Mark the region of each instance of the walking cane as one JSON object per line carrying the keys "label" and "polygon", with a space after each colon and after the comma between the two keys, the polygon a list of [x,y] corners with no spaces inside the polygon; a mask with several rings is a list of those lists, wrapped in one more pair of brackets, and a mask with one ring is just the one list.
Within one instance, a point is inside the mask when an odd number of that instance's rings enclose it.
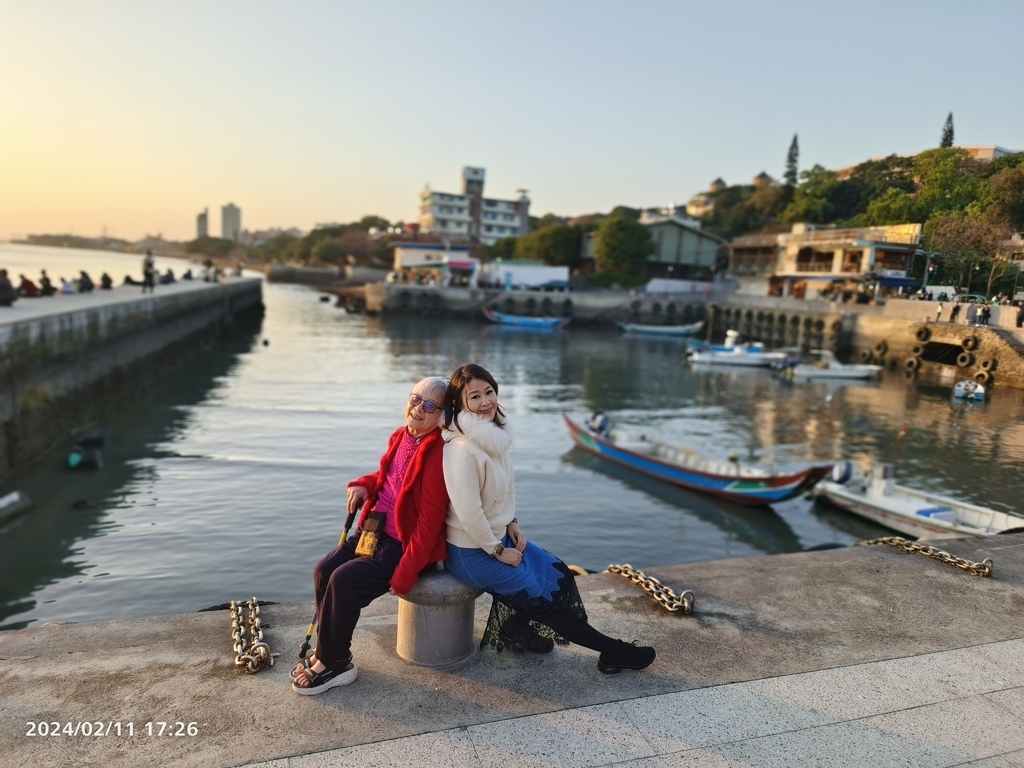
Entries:
{"label": "walking cane", "polygon": [[[365,499],[359,499],[356,504],[355,509],[347,515],[343,530],[338,543],[339,548],[347,539],[348,534],[353,524],[355,517],[363,505]],[[299,653],[299,661],[304,660],[311,647],[310,640],[315,629],[317,618],[316,612],[310,624],[303,642],[300,646]]]}

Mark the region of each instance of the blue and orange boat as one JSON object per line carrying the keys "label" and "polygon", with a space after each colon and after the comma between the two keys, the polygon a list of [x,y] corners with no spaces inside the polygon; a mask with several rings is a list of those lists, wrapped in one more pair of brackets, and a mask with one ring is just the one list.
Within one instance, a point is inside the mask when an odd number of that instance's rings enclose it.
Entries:
{"label": "blue and orange boat", "polygon": [[702,456],[691,450],[643,440],[628,446],[616,444],[613,436],[607,433],[600,434],[576,424],[568,415],[563,415],[574,442],[583,450],[647,476],[685,488],[746,505],[761,506],[790,499],[808,490],[832,471],[834,464],[815,465],[793,473],[778,474],[766,469],[742,464],[737,460],[719,460]]}
{"label": "blue and orange boat", "polygon": [[482,310],[485,317],[490,321],[504,325],[516,326],[525,328],[542,329],[563,329],[569,325],[572,317],[541,317],[505,314],[484,306]]}

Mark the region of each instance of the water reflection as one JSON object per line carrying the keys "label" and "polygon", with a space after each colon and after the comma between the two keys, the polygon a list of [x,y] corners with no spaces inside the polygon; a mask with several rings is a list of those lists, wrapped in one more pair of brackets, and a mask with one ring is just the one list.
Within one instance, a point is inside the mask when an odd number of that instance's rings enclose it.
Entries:
{"label": "water reflection", "polygon": [[684,514],[691,514],[758,550],[768,554],[794,552],[802,549],[799,539],[787,523],[769,506],[754,508],[699,494],[644,476],[612,462],[606,461],[575,447],[563,456],[563,460],[583,469],[599,472],[625,485],[666,502]]}
{"label": "water reflection", "polygon": [[[996,388],[980,407],[963,408],[950,401],[952,382],[905,378],[902,370],[885,372],[878,384],[837,386],[782,382],[766,370],[697,370],[686,362],[678,341],[621,336],[615,329],[574,326],[559,334],[510,333],[481,321],[350,315],[303,287],[264,285],[266,346],[257,345],[252,332],[235,347],[211,350],[212,359],[120,413],[107,467],[95,475],[63,473],[57,457],[28,491],[40,506],[16,525],[34,529],[0,535],[0,594],[19,625],[31,621],[108,618],[188,611],[253,595],[282,603],[310,599],[310,567],[336,542],[344,520],[344,487],[348,481],[376,468],[385,440],[399,423],[410,385],[427,375],[446,375],[464,361],[478,362],[496,375],[515,436],[517,512],[527,536],[572,562],[595,571],[625,561],[641,568],[793,550],[860,539],[862,532],[846,532],[848,521],[800,498],[773,506],[775,516],[721,507],[717,502],[563,458],[573,446],[561,413],[584,419],[599,408],[614,415],[621,426],[721,459],[734,452],[780,468],[841,460],[896,463],[901,482],[988,506],[1018,506],[1017,468],[1024,459],[1024,393]],[[95,506],[71,511],[78,498]]]}
{"label": "water reflection", "polygon": [[17,486],[37,502],[35,508],[5,525],[0,533],[0,629],[22,628],[29,623],[15,618],[37,607],[33,596],[44,587],[64,581],[81,584],[84,578],[101,578],[109,574],[90,572],[92,566],[83,556],[81,542],[110,535],[126,524],[112,522],[110,510],[132,506],[156,505],[156,499],[137,498],[137,489],[149,486],[155,477],[151,460],[168,457],[157,445],[174,442],[199,416],[187,407],[208,399],[236,367],[240,355],[255,346],[261,320],[237,322],[220,336],[197,344],[195,355],[158,387],[148,391],[145,399],[130,403],[110,416],[104,427],[110,438],[104,449],[104,465],[101,470],[74,472],[67,470],[63,461],[71,443],[41,465],[17,478]]}

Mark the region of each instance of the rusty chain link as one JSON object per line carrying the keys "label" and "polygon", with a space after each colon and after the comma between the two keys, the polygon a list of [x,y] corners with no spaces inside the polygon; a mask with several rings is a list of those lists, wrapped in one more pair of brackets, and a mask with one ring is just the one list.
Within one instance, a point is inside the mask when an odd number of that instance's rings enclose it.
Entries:
{"label": "rusty chain link", "polygon": [[[274,663],[274,657],[268,644],[264,642],[260,616],[260,608],[256,598],[252,597],[247,604],[234,601],[230,602],[232,636],[234,643],[235,665],[244,667],[246,672],[255,673]],[[248,650],[245,644],[246,622],[242,612],[243,607],[248,607],[248,628],[252,639]]]}
{"label": "rusty chain link", "polygon": [[677,596],[672,589],[662,584],[657,578],[646,575],[642,570],[636,569],[629,564],[608,566],[606,572],[620,574],[634,584],[638,585],[663,607],[670,612],[688,614],[692,612],[694,601],[694,593],[690,590],[684,590],[681,595]]}
{"label": "rusty chain link", "polygon": [[861,541],[859,545],[887,544],[901,549],[909,553],[919,553],[956,567],[970,574],[983,577],[991,576],[994,567],[992,559],[987,558],[979,563],[973,562],[961,557],[955,557],[949,553],[927,544],[921,544],[896,536]]}

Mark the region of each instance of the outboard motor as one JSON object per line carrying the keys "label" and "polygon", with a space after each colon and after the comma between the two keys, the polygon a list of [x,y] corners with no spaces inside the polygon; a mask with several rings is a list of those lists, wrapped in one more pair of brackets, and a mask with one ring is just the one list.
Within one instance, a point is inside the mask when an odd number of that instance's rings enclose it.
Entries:
{"label": "outboard motor", "polygon": [[838,462],[834,464],[831,473],[831,480],[839,484],[844,484],[849,481],[853,473],[852,463],[848,460],[843,462]]}

